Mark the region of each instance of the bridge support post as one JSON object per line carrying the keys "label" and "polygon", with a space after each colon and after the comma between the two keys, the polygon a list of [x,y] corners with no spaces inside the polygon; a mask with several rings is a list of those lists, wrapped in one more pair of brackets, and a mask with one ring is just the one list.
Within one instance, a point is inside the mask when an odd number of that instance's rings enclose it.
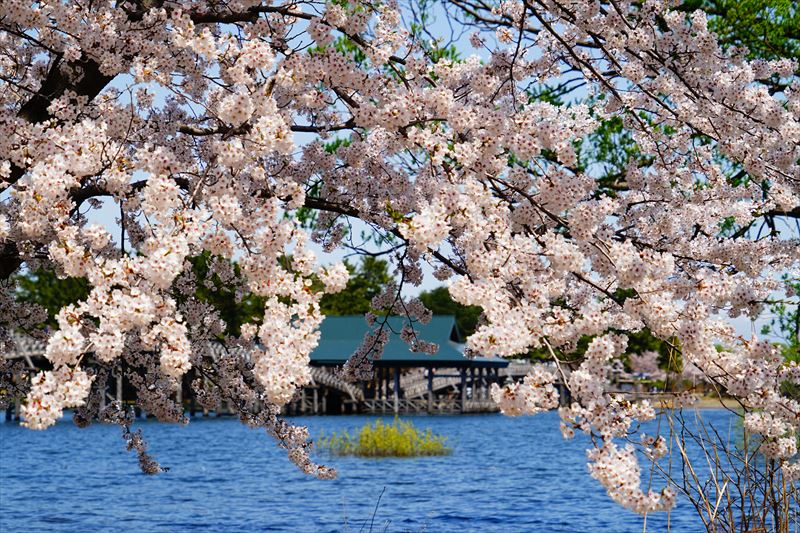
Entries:
{"label": "bridge support post", "polygon": [[470,379],[471,399],[474,400],[478,398],[477,392],[475,374],[475,368],[471,366],[470,371]]}
{"label": "bridge support post", "polygon": [[433,410],[433,383],[434,371],[433,367],[428,367],[427,386],[427,412],[430,414]]}
{"label": "bridge support post", "polygon": [[378,400],[383,400],[383,368],[378,366],[377,373],[376,393],[375,398]]}
{"label": "bridge support post", "polygon": [[393,398],[394,402],[393,409],[396,416],[399,412],[399,399],[400,377],[400,371],[399,367],[394,367],[394,391]]}
{"label": "bridge support post", "polygon": [[123,381],[122,370],[120,367],[117,372],[119,372],[116,378],[116,400],[121,406],[123,399]]}
{"label": "bridge support post", "polygon": [[101,395],[99,407],[100,412],[103,412],[105,410],[107,402],[108,388],[108,382],[106,381],[103,387],[103,389]]}
{"label": "bridge support post", "polygon": [[381,409],[383,413],[386,413],[388,407],[389,395],[389,378],[390,380],[389,372],[389,368],[385,368],[383,371],[384,381],[384,395]]}
{"label": "bridge support post", "polygon": [[465,412],[466,396],[466,369],[461,366],[460,371],[461,398],[460,412],[463,413]]}

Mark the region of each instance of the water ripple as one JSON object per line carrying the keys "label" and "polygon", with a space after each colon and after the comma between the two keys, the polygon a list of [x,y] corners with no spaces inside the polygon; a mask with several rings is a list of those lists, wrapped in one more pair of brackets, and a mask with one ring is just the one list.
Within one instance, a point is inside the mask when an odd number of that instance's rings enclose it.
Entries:
{"label": "water ripple", "polygon": [[[318,481],[300,474],[262,431],[248,429],[233,419],[197,419],[184,428],[142,420],[139,424],[154,456],[171,471],[154,477],[140,475],[134,454],[127,453],[118,427],[97,424],[82,430],[65,421],[45,432],[28,431],[14,424],[0,423],[0,532],[134,531],[143,533],[167,531],[350,531],[367,530],[380,492],[386,487],[374,520],[374,531],[480,532],[585,531],[641,532],[643,519],[618,507],[588,474],[585,463],[585,442],[579,438],[565,442],[558,432],[555,412],[537,416],[514,419],[495,415],[415,417],[415,424],[446,435],[455,452],[447,457],[395,460],[370,460],[322,457],[323,462],[338,467],[341,477],[332,481]],[[350,416],[295,419],[310,426],[312,434],[355,429],[371,418]],[[673,531],[698,530],[691,506],[684,500],[670,516]],[[666,527],[666,515],[648,516],[648,529],[656,532]],[[712,416],[724,420],[725,412],[714,412]]]}

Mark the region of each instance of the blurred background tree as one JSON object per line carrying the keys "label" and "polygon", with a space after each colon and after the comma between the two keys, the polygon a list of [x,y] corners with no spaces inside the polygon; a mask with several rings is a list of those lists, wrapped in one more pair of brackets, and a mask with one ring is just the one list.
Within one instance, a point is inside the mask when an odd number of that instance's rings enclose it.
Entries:
{"label": "blurred background tree", "polygon": [[760,59],[796,58],[800,57],[800,4],[794,0],[686,0],[677,8],[688,13],[699,9],[704,10],[709,16],[709,28],[718,35],[718,40],[723,47],[729,48],[732,46],[747,47],[749,59]]}
{"label": "blurred background tree", "polygon": [[47,311],[47,320],[38,326],[54,328],[56,324],[54,317],[59,310],[66,305],[73,304],[87,298],[90,290],[88,282],[85,278],[77,278],[71,277],[60,279],[52,271],[44,270],[38,270],[16,277],[19,301],[40,305]]}
{"label": "blurred background tree", "polygon": [[350,279],[345,289],[338,293],[324,295],[320,303],[323,314],[333,316],[364,314],[371,310],[371,302],[374,297],[381,293],[384,289],[393,279],[388,269],[388,262],[371,256],[363,256],[357,266],[345,259],[344,263],[350,274]]}
{"label": "blurred background tree", "polygon": [[473,333],[477,327],[480,316],[482,312],[481,308],[477,306],[465,306],[453,300],[446,287],[438,287],[431,290],[422,292],[419,297],[425,306],[432,311],[434,315],[454,315],[457,327],[462,338],[466,338]]}

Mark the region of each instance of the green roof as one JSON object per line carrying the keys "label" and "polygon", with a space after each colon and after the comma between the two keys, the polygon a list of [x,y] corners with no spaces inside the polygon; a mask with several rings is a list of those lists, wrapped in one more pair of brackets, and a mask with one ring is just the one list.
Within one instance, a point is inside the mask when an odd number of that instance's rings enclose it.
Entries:
{"label": "green roof", "polygon": [[[421,340],[437,343],[439,350],[433,355],[411,351],[408,345],[400,339],[399,334],[406,321],[405,317],[389,317],[388,324],[391,328],[388,341],[381,358],[375,363],[379,366],[486,367],[505,367],[509,362],[500,358],[477,357],[470,360],[463,355],[463,344],[456,342],[460,339],[453,316],[443,315],[433,317],[428,324],[414,323],[414,329]],[[369,327],[363,315],[352,316],[330,316],[325,318],[321,326],[321,336],[318,347],[311,353],[311,363],[317,365],[343,365],[363,342],[365,334],[376,329],[379,326]]]}

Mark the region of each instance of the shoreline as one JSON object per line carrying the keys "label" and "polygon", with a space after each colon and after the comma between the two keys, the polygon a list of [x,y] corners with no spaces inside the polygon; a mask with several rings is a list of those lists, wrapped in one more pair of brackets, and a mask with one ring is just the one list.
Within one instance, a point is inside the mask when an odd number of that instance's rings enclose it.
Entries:
{"label": "shoreline", "polygon": [[722,409],[736,411],[741,409],[741,405],[734,398],[722,398],[710,396],[705,396],[698,398],[695,402],[676,407],[673,402],[674,397],[664,396],[660,397],[638,398],[639,400],[648,399],[653,407],[663,409],[674,410],[678,409],[689,410],[697,409],[698,410],[707,410]]}
{"label": "shoreline", "polygon": [[723,408],[731,410],[737,410],[741,409],[740,404],[735,400],[731,398],[705,397],[701,397],[696,403],[686,407],[689,408],[696,408],[701,410],[714,409],[721,409]]}

